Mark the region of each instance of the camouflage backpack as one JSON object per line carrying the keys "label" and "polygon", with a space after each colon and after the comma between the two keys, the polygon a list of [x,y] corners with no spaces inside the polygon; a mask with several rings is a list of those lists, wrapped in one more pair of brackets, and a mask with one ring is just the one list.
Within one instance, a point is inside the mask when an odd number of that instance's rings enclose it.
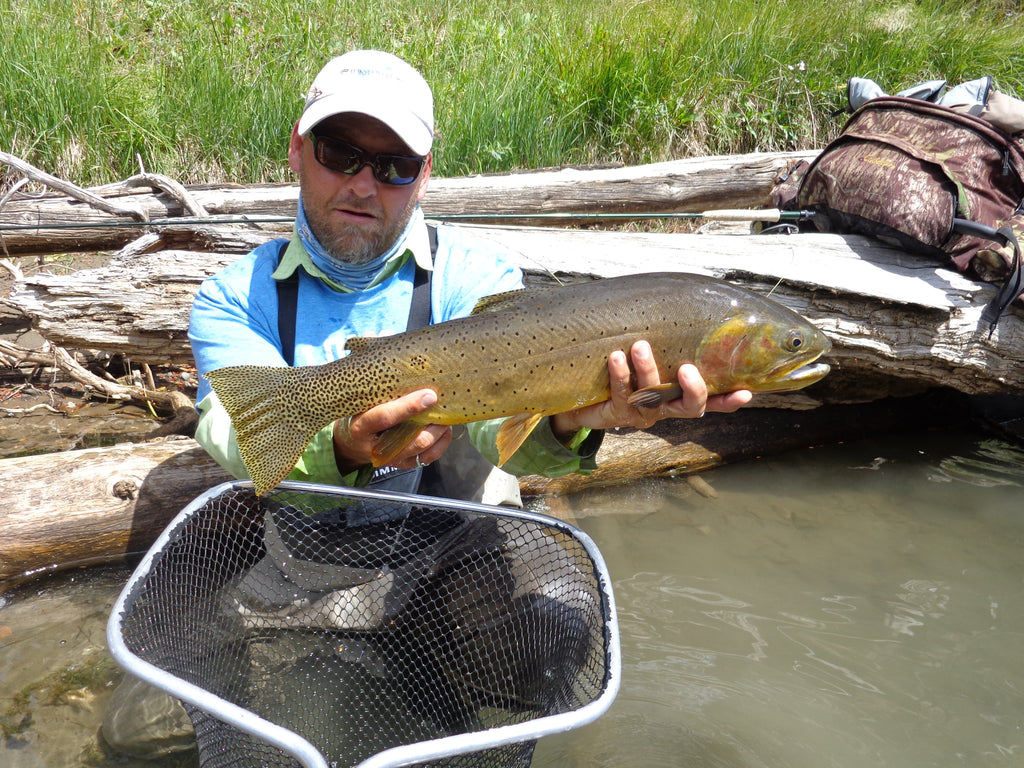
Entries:
{"label": "camouflage backpack", "polygon": [[882,96],[865,101],[852,115],[837,138],[826,146],[814,162],[796,167],[772,190],[773,201],[778,208],[806,210],[818,231],[870,235],[910,251],[950,260],[958,269],[988,282],[1003,283],[999,292],[981,314],[992,330],[1001,314],[1024,290],[1019,239],[1024,238],[1024,149],[1021,142],[983,118],[936,103],[898,96]]}

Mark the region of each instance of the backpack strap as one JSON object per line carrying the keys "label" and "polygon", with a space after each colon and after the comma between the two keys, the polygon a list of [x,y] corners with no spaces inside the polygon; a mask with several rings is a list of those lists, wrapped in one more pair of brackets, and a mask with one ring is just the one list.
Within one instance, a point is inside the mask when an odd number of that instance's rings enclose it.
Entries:
{"label": "backpack strap", "polygon": [[[294,365],[294,353],[299,277],[299,271],[295,270],[287,279],[276,281],[278,301],[278,329],[282,354],[289,366]],[[430,298],[432,272],[424,269],[416,264],[410,312],[406,330],[410,330],[430,325],[432,315]],[[427,225],[432,261],[436,255],[438,245],[436,225]],[[281,244],[278,254],[279,265],[290,241],[286,241]]]}
{"label": "backpack strap", "polygon": [[993,227],[969,220],[953,218],[953,231],[961,234],[993,240],[1003,245],[1010,245],[1014,251],[1006,281],[981,313],[981,321],[989,324],[989,336],[991,337],[1001,315],[1024,290],[1024,261],[1022,261],[1021,247],[1011,226],[1004,226],[997,229]]}

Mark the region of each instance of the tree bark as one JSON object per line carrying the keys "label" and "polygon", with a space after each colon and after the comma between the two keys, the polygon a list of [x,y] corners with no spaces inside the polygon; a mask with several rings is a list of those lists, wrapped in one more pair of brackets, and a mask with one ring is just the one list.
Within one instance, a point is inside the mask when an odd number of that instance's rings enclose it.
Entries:
{"label": "tree bark", "polygon": [[[678,271],[709,274],[772,297],[813,321],[833,341],[833,373],[808,393],[818,402],[858,402],[940,386],[952,387],[969,394],[1024,392],[1024,315],[1019,302],[1005,314],[991,338],[979,315],[996,289],[921,258],[862,237],[815,234],[780,236],[660,234],[530,228],[472,226],[474,233],[509,251],[531,282],[589,279],[641,272]],[[116,260],[103,269],[81,271],[69,276],[37,274],[18,279],[5,303],[27,314],[43,337],[66,348],[98,348],[152,364],[191,364],[187,330],[190,303],[201,281],[235,259],[234,255],[171,250]]]}
{"label": "tree bark", "polygon": [[172,517],[192,499],[219,483],[231,479],[194,441],[186,438],[170,438],[149,442],[0,460],[0,497],[5,501],[0,516],[0,581],[39,575],[50,571],[116,559],[130,553],[141,552],[150,546]]}
{"label": "tree bark", "polygon": [[[441,217],[454,214],[524,213],[520,224],[532,223],[529,213],[699,212],[708,208],[747,208],[767,206],[774,177],[792,161],[815,156],[816,152],[789,152],[687,159],[640,166],[605,169],[566,169],[497,175],[431,179],[423,207],[428,216]],[[147,222],[189,215],[179,198],[165,193],[154,194],[119,184],[87,190],[92,197],[102,199],[106,211],[70,197],[56,196],[8,201],[0,210],[0,226],[28,226],[32,228],[0,231],[0,254],[38,254],[117,249],[137,238],[146,228],[122,226],[143,218]],[[190,198],[209,215],[229,218],[294,217],[299,187],[293,184],[265,185],[204,185],[187,187]],[[252,224],[247,231],[290,231],[290,224]],[[178,225],[177,248],[186,243],[188,228]]]}

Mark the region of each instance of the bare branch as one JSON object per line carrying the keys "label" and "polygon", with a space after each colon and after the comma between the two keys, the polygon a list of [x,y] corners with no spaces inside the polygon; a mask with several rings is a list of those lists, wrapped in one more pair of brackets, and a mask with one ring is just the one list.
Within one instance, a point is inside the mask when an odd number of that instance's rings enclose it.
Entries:
{"label": "bare branch", "polygon": [[75,199],[113,215],[127,216],[137,221],[143,222],[148,220],[146,213],[138,206],[119,205],[108,201],[74,184],[53,176],[6,152],[0,152],[0,161],[8,165],[31,180],[36,181],[61,192]]}
{"label": "bare branch", "polygon": [[126,179],[123,183],[126,188],[141,187],[148,187],[160,190],[170,195],[180,203],[191,216],[206,218],[209,213],[186,188],[175,180],[161,174],[141,173]]}
{"label": "bare branch", "polygon": [[151,404],[156,410],[173,412],[180,408],[193,408],[192,400],[179,391],[166,391],[134,386],[128,386],[106,380],[90,372],[75,360],[73,356],[63,348],[47,342],[44,348],[33,350],[11,342],[0,340],[0,357],[9,365],[14,366],[24,364],[50,366],[55,367],[75,381],[105,397],[115,400],[130,400],[139,404]]}

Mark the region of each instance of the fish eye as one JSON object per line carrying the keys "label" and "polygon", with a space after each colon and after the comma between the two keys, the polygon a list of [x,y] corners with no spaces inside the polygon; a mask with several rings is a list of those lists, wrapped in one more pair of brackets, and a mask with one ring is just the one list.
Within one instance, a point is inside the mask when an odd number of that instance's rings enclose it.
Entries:
{"label": "fish eye", "polygon": [[787,343],[788,348],[792,351],[799,351],[803,346],[805,341],[803,335],[796,331],[791,331]]}

